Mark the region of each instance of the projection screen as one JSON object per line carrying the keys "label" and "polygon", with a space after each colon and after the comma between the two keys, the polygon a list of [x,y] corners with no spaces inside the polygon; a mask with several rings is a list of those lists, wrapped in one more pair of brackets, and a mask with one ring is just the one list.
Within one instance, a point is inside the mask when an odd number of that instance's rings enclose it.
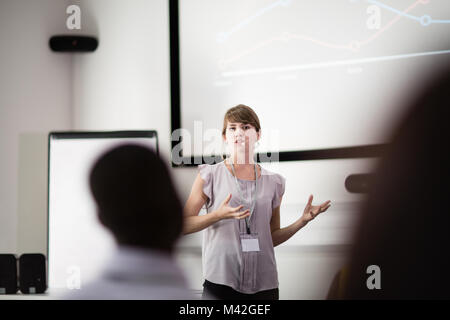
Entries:
{"label": "projection screen", "polygon": [[[176,2],[179,27],[179,74],[172,72],[173,77],[179,76],[180,91],[179,110],[180,124],[192,137],[183,140],[183,156],[200,156],[220,153],[221,145],[220,132],[225,111],[238,104],[246,104],[253,108],[260,117],[262,129],[260,152],[309,150],[383,144],[386,132],[401,114],[405,99],[412,98],[416,87],[426,81],[429,72],[450,61],[450,0],[311,0],[188,0]],[[204,132],[203,149],[196,148],[194,132]]]}

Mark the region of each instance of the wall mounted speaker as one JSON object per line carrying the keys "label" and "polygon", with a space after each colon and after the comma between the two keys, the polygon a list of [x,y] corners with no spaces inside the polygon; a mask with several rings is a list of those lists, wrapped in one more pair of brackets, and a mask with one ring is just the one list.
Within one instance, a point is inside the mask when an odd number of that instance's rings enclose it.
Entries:
{"label": "wall mounted speaker", "polygon": [[34,293],[43,293],[47,290],[46,273],[46,260],[44,255],[40,254],[22,254],[19,259],[19,273],[20,291],[25,294]]}
{"label": "wall mounted speaker", "polygon": [[95,51],[98,46],[98,40],[94,37],[88,36],[66,35],[58,35],[50,38],[49,43],[50,48],[54,51],[59,52],[91,52]]}
{"label": "wall mounted speaker", "polygon": [[372,182],[373,178],[373,174],[352,174],[347,177],[345,181],[345,186],[348,192],[355,193],[366,193],[368,192]]}
{"label": "wall mounted speaker", "polygon": [[13,294],[17,293],[18,288],[17,283],[17,259],[15,255],[11,254],[0,254],[0,294]]}

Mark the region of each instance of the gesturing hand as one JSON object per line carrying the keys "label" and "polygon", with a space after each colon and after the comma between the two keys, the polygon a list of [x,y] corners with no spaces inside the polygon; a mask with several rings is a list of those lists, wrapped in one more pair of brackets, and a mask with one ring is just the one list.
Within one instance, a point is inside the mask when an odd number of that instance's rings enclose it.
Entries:
{"label": "gesturing hand", "polygon": [[308,222],[314,219],[316,216],[325,211],[331,206],[330,202],[332,202],[329,200],[327,201],[318,206],[314,206],[312,205],[313,195],[310,195],[309,198],[308,202],[305,208],[303,213],[302,218],[305,222]]}
{"label": "gesturing hand", "polygon": [[243,208],[243,204],[237,207],[231,207],[228,205],[230,200],[232,196],[230,193],[222,203],[216,212],[217,216],[220,219],[218,220],[234,218],[235,219],[240,219],[248,217],[250,214],[250,210],[248,209],[244,211],[238,211]]}

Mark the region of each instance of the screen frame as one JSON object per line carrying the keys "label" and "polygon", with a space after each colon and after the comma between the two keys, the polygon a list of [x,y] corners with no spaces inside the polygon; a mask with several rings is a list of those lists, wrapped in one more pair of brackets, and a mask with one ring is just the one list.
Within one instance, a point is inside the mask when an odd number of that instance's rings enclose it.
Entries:
{"label": "screen frame", "polygon": [[[169,0],[169,19],[170,41],[170,61],[171,105],[171,133],[181,128],[181,95],[180,64],[179,18],[179,0]],[[336,159],[365,158],[380,157],[387,148],[388,143],[374,144],[345,147],[308,150],[300,150],[284,151],[278,152],[278,156],[277,161],[283,162],[286,161],[302,161],[313,160]],[[171,160],[172,167],[191,167],[200,164],[211,163],[207,161],[215,158],[219,159],[222,155],[203,156],[205,155],[193,155],[189,157],[183,157],[182,143],[180,145],[181,164],[174,163],[173,158]],[[274,152],[269,152],[262,154],[257,152],[256,157],[256,162],[270,162],[270,158],[266,155]],[[172,151],[182,141],[181,137],[179,141],[171,141]]]}
{"label": "screen frame", "polygon": [[47,177],[47,259],[47,282],[49,282],[50,270],[50,220],[50,181],[51,143],[52,139],[90,139],[113,138],[156,138],[156,153],[159,157],[159,148],[157,131],[153,130],[136,130],[134,131],[59,131],[49,132],[48,137]]}

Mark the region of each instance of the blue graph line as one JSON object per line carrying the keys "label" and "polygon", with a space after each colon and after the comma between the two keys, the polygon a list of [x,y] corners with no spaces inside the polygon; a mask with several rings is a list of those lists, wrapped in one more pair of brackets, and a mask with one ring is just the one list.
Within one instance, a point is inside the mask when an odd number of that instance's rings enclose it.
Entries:
{"label": "blue graph line", "polygon": [[[217,37],[217,42],[221,43],[226,41],[232,34],[238,31],[254,21],[256,19],[268,12],[281,5],[285,6],[289,5],[292,0],[279,0],[265,7],[260,9],[255,13],[233,27],[228,31],[219,33]],[[428,15],[424,15],[420,17],[409,14],[400,10],[394,8],[379,1],[375,0],[367,0],[368,3],[375,5],[397,14],[398,15],[403,16],[418,22],[425,26],[432,24],[450,24],[450,20],[441,20],[433,19]]]}
{"label": "blue graph line", "polygon": [[266,13],[277,7],[281,5],[286,6],[292,1],[290,0],[279,0],[261,9],[235,26],[229,31],[219,33],[217,40],[219,42],[223,42],[227,40],[230,36],[232,34],[236,32],[252,22],[254,20]]}
{"label": "blue graph line", "polygon": [[436,23],[443,24],[450,23],[450,20],[434,20],[433,18],[432,23]]}
{"label": "blue graph line", "polygon": [[373,4],[388,10],[393,12],[397,14],[420,22],[420,18],[409,14],[401,11],[375,0],[368,0],[369,3]]}
{"label": "blue graph line", "polygon": [[366,0],[370,3],[380,7],[388,10],[397,14],[411,19],[420,22],[423,26],[427,26],[431,24],[437,24],[450,23],[450,20],[436,20],[432,19],[429,15],[424,15],[420,17],[409,14],[396,9],[380,2],[376,0]]}

